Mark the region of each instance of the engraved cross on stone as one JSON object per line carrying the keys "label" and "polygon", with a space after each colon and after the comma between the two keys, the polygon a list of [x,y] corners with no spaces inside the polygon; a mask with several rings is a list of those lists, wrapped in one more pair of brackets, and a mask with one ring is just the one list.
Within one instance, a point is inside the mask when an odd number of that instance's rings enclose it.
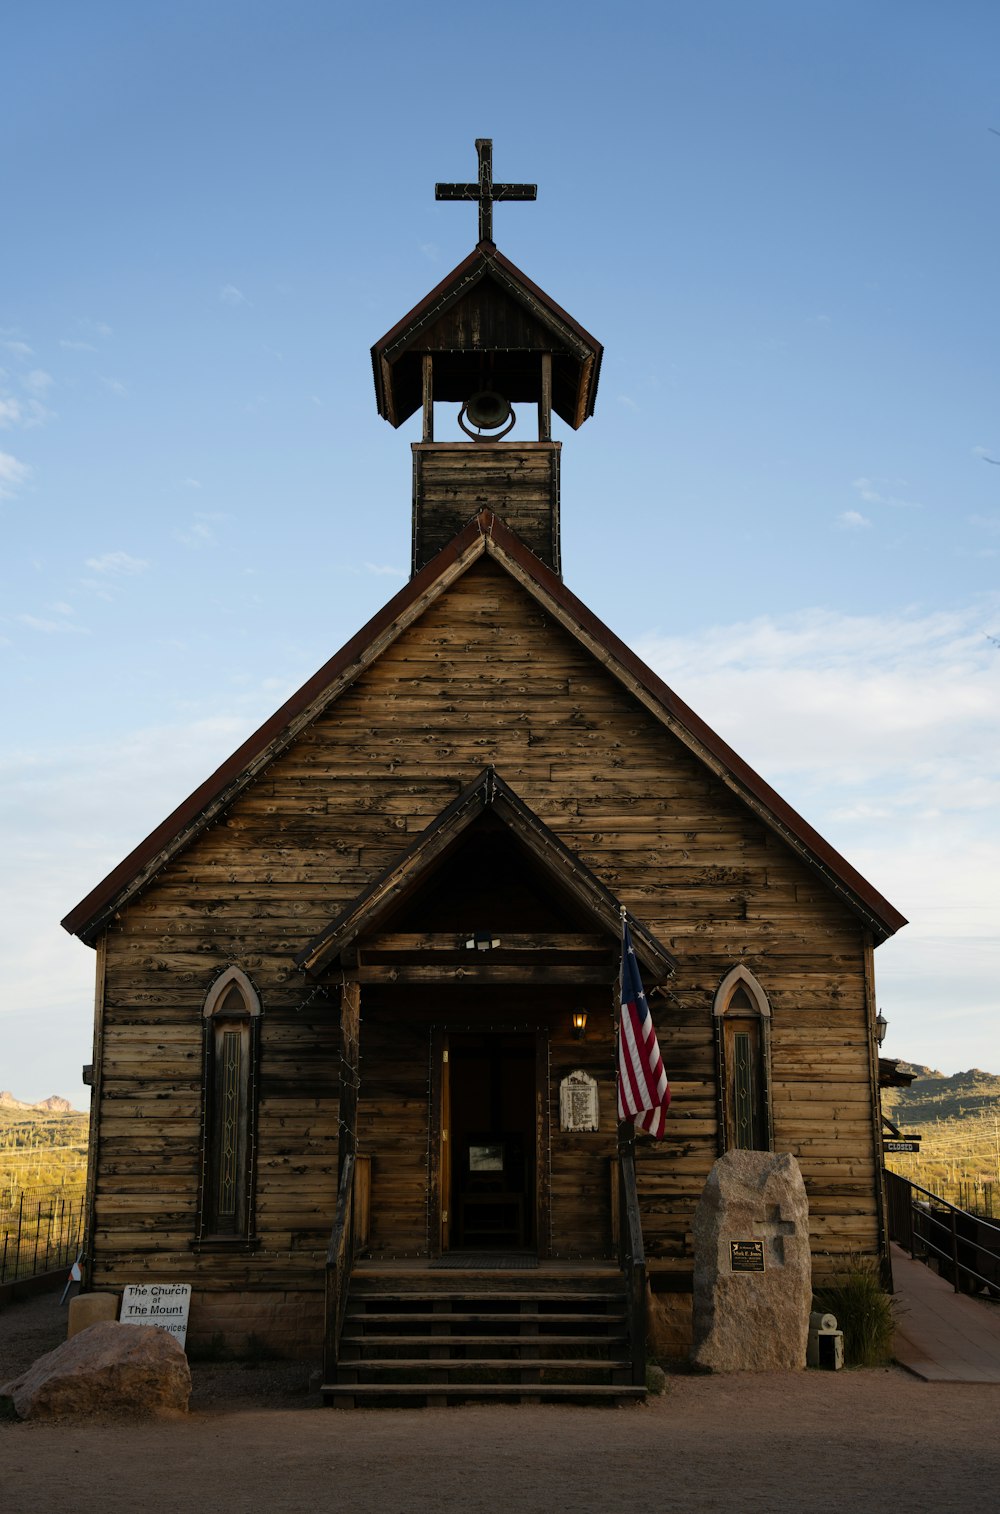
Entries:
{"label": "engraved cross on stone", "polygon": [[784,1236],[793,1234],[795,1230],[795,1223],[781,1219],[780,1205],[771,1205],[766,1218],[760,1218],[753,1221],[754,1238],[766,1240],[773,1260],[777,1265],[784,1265],[785,1260],[784,1249]]}
{"label": "engraved cross on stone", "polygon": [[493,202],[500,200],[527,200],[534,201],[537,197],[537,184],[494,183],[492,175],[492,139],[475,139],[479,162],[479,177],[477,183],[436,183],[435,188],[435,200],[479,200],[479,241],[493,244]]}

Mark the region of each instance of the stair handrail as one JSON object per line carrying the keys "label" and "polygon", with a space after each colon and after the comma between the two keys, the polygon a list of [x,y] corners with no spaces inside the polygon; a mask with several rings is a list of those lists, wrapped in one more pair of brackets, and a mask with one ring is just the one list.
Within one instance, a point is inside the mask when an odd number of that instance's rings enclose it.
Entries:
{"label": "stair handrail", "polygon": [[646,1347],[647,1325],[646,1271],[634,1154],[634,1139],[630,1132],[620,1140],[619,1155],[620,1209],[625,1221],[619,1228],[619,1259],[626,1283],[626,1295],[633,1385],[644,1385],[646,1380]]}
{"label": "stair handrail", "polygon": [[351,1151],[345,1157],[341,1174],[334,1220],[326,1261],[324,1355],[324,1380],[329,1383],[335,1382],[349,1287],[355,1255],[354,1194],[355,1156]]}
{"label": "stair handrail", "polygon": [[[929,1251],[953,1268],[953,1286],[955,1292],[961,1292],[961,1278],[965,1275],[990,1288],[997,1287],[998,1277],[988,1278],[959,1259],[959,1245],[998,1260],[1000,1256],[1000,1248],[994,1249],[959,1233],[957,1215],[973,1221],[978,1228],[992,1231],[1000,1242],[1000,1226],[981,1218],[911,1180],[885,1168],[890,1237],[910,1252],[911,1258],[916,1259],[919,1242],[923,1260]],[[913,1197],[914,1190],[948,1212],[948,1221],[942,1220],[929,1207]],[[946,1250],[932,1241],[924,1224],[934,1226],[945,1234],[936,1238],[948,1243]]]}

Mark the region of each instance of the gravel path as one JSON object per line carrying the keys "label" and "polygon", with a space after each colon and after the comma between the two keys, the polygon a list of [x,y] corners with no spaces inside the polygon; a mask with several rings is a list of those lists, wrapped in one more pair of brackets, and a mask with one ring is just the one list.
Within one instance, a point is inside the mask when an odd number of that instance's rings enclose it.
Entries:
{"label": "gravel path", "polygon": [[[1000,1387],[922,1383],[897,1369],[824,1373],[670,1377],[666,1395],[643,1406],[618,1409],[541,1406],[346,1412],[319,1409],[309,1391],[309,1366],[279,1364],[255,1367],[195,1365],[195,1390],[188,1420],[161,1424],[0,1424],[0,1509],[10,1514],[62,1507],[93,1514],[274,1510],[285,1514],[332,1509],[341,1514],[441,1514],[615,1514],[636,1509],[800,1514],[847,1509],[863,1514],[886,1505],[915,1514],[976,1514],[996,1510],[1000,1480]],[[61,1340],[66,1317],[50,1297],[0,1309],[0,1382]]]}

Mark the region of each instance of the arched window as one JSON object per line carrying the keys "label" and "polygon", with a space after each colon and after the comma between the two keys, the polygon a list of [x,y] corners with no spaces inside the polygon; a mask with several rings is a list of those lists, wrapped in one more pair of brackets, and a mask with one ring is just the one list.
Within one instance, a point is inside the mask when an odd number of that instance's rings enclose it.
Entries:
{"label": "arched window", "polygon": [[261,1010],[259,998],[248,977],[239,968],[230,967],[214,982],[204,1004],[205,1054],[202,1181],[198,1240],[249,1241],[253,1226],[253,1189],[256,1124],[256,1075],[258,1032]]}
{"label": "arched window", "polygon": [[740,963],[725,976],[716,993],[714,1004],[718,1081],[720,1146],[722,1150],[737,1149],[772,1150],[769,1087],[769,1050],[770,1006],[761,985],[749,970]]}

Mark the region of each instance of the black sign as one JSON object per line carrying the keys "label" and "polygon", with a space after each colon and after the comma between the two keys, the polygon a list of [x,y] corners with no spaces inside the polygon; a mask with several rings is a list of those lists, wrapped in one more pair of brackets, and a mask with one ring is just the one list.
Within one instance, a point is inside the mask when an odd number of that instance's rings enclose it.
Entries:
{"label": "black sign", "polygon": [[759,1240],[730,1241],[731,1261],[731,1272],[761,1273],[765,1271],[764,1251],[764,1242]]}
{"label": "black sign", "polygon": [[884,1152],[889,1153],[918,1153],[920,1149],[920,1136],[897,1139],[888,1139],[883,1142]]}

